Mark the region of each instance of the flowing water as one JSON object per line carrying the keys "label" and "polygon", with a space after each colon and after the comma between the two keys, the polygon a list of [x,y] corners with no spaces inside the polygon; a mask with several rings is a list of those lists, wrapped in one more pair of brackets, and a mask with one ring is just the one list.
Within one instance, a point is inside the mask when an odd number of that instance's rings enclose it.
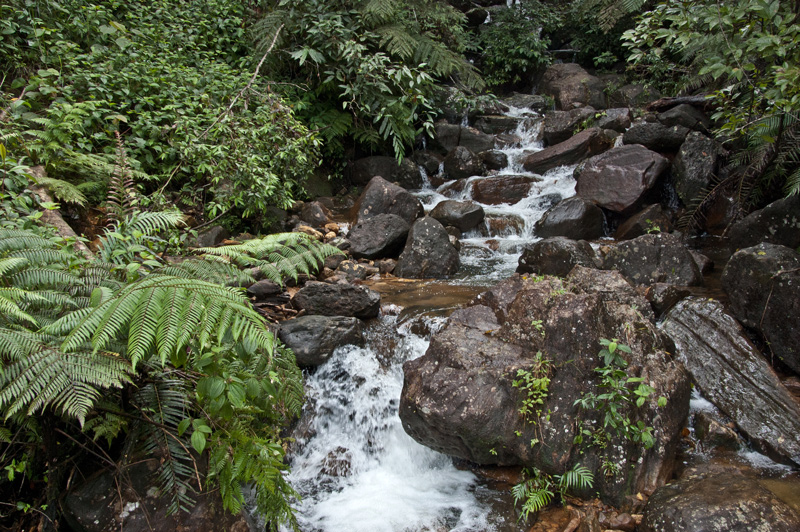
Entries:
{"label": "flowing water", "polygon": [[[455,278],[444,282],[385,281],[371,285],[383,294],[383,316],[370,326],[365,348],[349,346],[338,349],[330,360],[306,378],[308,400],[291,458],[289,480],[302,496],[297,511],[303,532],[520,531],[506,491],[498,493],[470,472],[456,467],[452,459],[418,444],[404,433],[397,411],[403,381],[402,362],[424,355],[430,332],[439,327],[450,310],[469,301],[485,287],[514,273],[523,244],[534,241],[533,226],[543,213],[556,202],[575,193],[572,167],[553,169],[534,184],[528,197],[513,205],[482,205],[488,218],[483,227],[462,236],[461,268]],[[540,120],[523,120],[515,133],[520,142],[504,150],[510,162],[498,175],[532,175],[522,170],[521,161],[525,154],[542,149],[539,139]],[[427,175],[423,173],[424,189],[416,192],[428,211],[447,197],[443,194],[448,184],[433,190]],[[469,185],[457,198],[471,199]]]}

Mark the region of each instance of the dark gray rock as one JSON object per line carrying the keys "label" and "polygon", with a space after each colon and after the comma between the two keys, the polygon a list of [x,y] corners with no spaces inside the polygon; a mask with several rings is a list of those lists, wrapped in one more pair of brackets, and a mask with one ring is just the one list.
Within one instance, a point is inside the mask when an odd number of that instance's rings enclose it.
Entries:
{"label": "dark gray rock", "polygon": [[363,265],[353,260],[345,260],[340,263],[336,269],[336,273],[341,277],[348,280],[348,281],[357,279],[362,280],[366,279],[368,276],[367,268]]}
{"label": "dark gray rock", "polygon": [[228,230],[221,226],[215,225],[217,226],[212,226],[200,233],[197,238],[197,247],[213,247],[217,246],[230,237],[230,234]]}
{"label": "dark gray rock", "polygon": [[543,74],[539,89],[539,93],[552,96],[555,100],[557,109],[568,110],[577,106],[590,106],[596,109],[605,109],[607,105],[604,90],[606,85],[598,78],[590,74],[579,65],[574,63],[551,64]]}
{"label": "dark gray rock", "polygon": [[488,170],[500,170],[508,166],[508,157],[504,152],[497,150],[490,150],[479,153],[478,155]]}
{"label": "dark gray rock", "polygon": [[664,315],[676,304],[680,301],[691,295],[690,290],[686,287],[665,283],[654,283],[646,288],[644,295],[650,304],[656,317],[660,318]]}
{"label": "dark gray rock", "polygon": [[583,107],[582,108],[574,109],[567,111],[549,111],[545,115],[542,132],[543,139],[546,145],[551,146],[567,140],[572,137],[579,126],[586,121],[594,117],[597,112],[593,107]]}
{"label": "dark gray rock", "polygon": [[590,244],[582,240],[577,241],[561,237],[552,237],[535,243],[526,245],[523,249],[516,271],[518,273],[531,273],[539,275],[548,275],[564,277],[577,265],[595,268],[597,260],[596,255]]}
{"label": "dark gray rock", "polygon": [[732,226],[729,232],[731,246],[735,249],[749,247],[765,242],[782,245],[795,249],[800,248],[800,195],[794,195],[774,202],[762,209],[752,213]]}
{"label": "dark gray rock", "polygon": [[590,201],[577,197],[573,197],[560,202],[548,210],[535,225],[535,232],[537,236],[544,238],[561,236],[577,240],[581,239],[592,240],[604,236],[604,215],[601,209]]}
{"label": "dark gray rock", "polygon": [[457,228],[462,232],[468,231],[476,227],[484,220],[485,214],[483,208],[478,204],[472,201],[466,201],[446,200],[437,204],[428,215],[437,220],[444,226],[452,226]]}
{"label": "dark gray rock", "polygon": [[715,269],[715,265],[712,259],[705,255],[690,249],[690,252],[701,273],[705,275],[709,273]]}
{"label": "dark gray rock", "polygon": [[[231,532],[250,532],[250,527],[244,511],[234,515],[225,511],[218,490],[191,495],[196,502],[188,512],[180,511],[168,515],[170,503],[168,496],[160,496],[158,476],[161,466],[158,458],[146,457],[135,461],[124,469],[124,474],[118,476],[112,471],[102,470],[90,476],[85,481],[80,482],[66,493],[60,506],[64,519],[70,530],[77,530],[85,532],[107,532],[123,530],[127,532],[150,532],[154,530],[186,531],[203,530],[223,530]],[[205,476],[203,460],[199,460],[201,477]]]}
{"label": "dark gray rock", "polygon": [[487,115],[479,117],[475,124],[475,128],[486,134],[493,135],[504,133],[513,133],[523,124],[532,122],[530,118],[514,117],[503,115],[498,116],[494,115]]}
{"label": "dark gray rock", "polygon": [[530,94],[512,93],[512,95],[503,99],[502,102],[508,106],[530,110],[539,113],[543,113],[551,108],[552,104],[546,97],[540,94]]}
{"label": "dark gray rock", "polygon": [[708,464],[688,470],[678,481],[658,489],[649,499],[639,530],[643,532],[681,532],[692,531],[715,532],[795,532],[800,529],[800,513],[773,493],[754,475],[745,475],[734,467]]}
{"label": "dark gray rock", "polygon": [[[635,494],[651,492],[671,477],[673,456],[688,409],[690,388],[688,376],[682,366],[672,361],[665,350],[664,339],[652,323],[628,303],[632,297],[641,309],[648,305],[616,272],[599,272],[629,289],[620,300],[615,290],[596,286],[597,278],[591,279],[595,290],[587,293],[570,276],[567,280],[514,277],[495,293],[483,298],[507,309],[497,315],[491,306],[478,304],[454,312],[442,330],[434,334],[425,356],[404,364],[405,381],[400,404],[400,416],[406,432],[418,441],[441,452],[482,464],[522,464],[535,467],[549,474],[560,474],[577,462],[595,470],[604,458],[626,464],[613,480],[596,474],[592,493],[598,492],[602,500],[616,506],[637,506]],[[599,412],[582,410],[575,403],[582,393],[595,389],[594,370],[599,364],[599,338],[625,337],[632,348],[628,369],[655,387],[658,392],[633,415],[654,427],[655,446],[648,450],[613,435],[604,451],[592,446],[582,447],[574,443],[576,423],[601,423]],[[530,423],[519,413],[520,391],[512,385],[519,369],[530,369],[539,350],[551,361],[549,393],[541,408],[543,415],[531,414],[536,423]],[[657,410],[655,396],[665,395],[671,408]],[[540,327],[531,326],[531,319],[540,320]]]}
{"label": "dark gray rock", "polygon": [[661,94],[654,88],[640,84],[626,84],[615,90],[612,90],[609,96],[609,106],[617,107],[642,108],[648,103],[660,98]]}
{"label": "dark gray rock", "polygon": [[460,132],[459,145],[466,148],[473,153],[478,153],[494,149],[495,145],[495,140],[494,136],[480,131],[477,129],[469,127],[462,127]]}
{"label": "dark gray rock", "polygon": [[[348,258],[346,254],[335,254],[325,258],[324,267],[329,269],[334,270],[344,261]],[[349,241],[348,243],[348,249],[349,247]]]}
{"label": "dark gray rock", "polygon": [[662,324],[662,329],[673,340],[678,358],[692,375],[693,380],[707,399],[732,420],[758,449],[783,461],[800,465],[800,405],[781,383],[766,361],[748,339],[740,325],[716,300],[704,298],[688,298],[678,303],[668,314]]}
{"label": "dark gray rock", "polygon": [[710,413],[703,411],[699,411],[694,414],[692,424],[694,431],[694,437],[699,441],[702,450],[724,449],[736,451],[741,448],[744,442],[735,431],[732,424],[723,423],[720,419]]}
{"label": "dark gray rock", "polygon": [[763,243],[756,246],[739,250],[731,257],[722,274],[722,285],[729,298],[731,311],[741,323],[760,332],[769,345],[770,352],[779,358],[794,371],[800,374],[800,254],[790,248],[773,244]]}
{"label": "dark gray rock", "polygon": [[414,223],[409,233],[406,245],[398,260],[394,270],[394,276],[406,278],[443,278],[454,274],[458,269],[460,263],[458,251],[451,244],[449,236],[441,223],[430,217],[424,217]]}
{"label": "dark gray rock", "polygon": [[640,144],[654,151],[661,152],[674,152],[678,150],[683,143],[690,130],[683,126],[666,126],[659,122],[640,121],[631,126],[623,135],[623,143],[628,145],[633,144]]}
{"label": "dark gray rock", "polygon": [[408,223],[400,216],[393,214],[380,214],[369,218],[361,220],[353,226],[347,237],[351,244],[350,251],[355,258],[373,259],[387,257],[396,257],[405,243],[410,227]]}
{"label": "dark gray rock", "polygon": [[300,215],[300,219],[304,222],[315,228],[319,228],[330,222],[330,213],[327,208],[318,201],[304,203]]}
{"label": "dark gray rock", "polygon": [[520,175],[500,175],[476,180],[470,182],[471,195],[474,200],[484,204],[492,205],[505,204],[515,204],[528,196],[530,192],[532,185],[540,180],[536,177]]}
{"label": "dark gray rock", "polygon": [[403,188],[388,182],[378,175],[370,180],[353,208],[354,217],[358,222],[382,214],[396,214],[410,224],[424,213],[424,208],[419,200]]}
{"label": "dark gray rock", "polygon": [[354,317],[365,319],[376,317],[380,309],[380,297],[378,293],[361,286],[346,284],[330,284],[319,282],[309,282],[296,293],[292,300],[294,306],[299,309],[305,310],[307,314],[313,315]]}
{"label": "dark gray rock", "polygon": [[654,204],[644,208],[643,210],[633,215],[619,226],[613,237],[618,240],[628,240],[646,234],[653,232],[672,232],[673,226],[670,214],[659,204]]}
{"label": "dark gray rock", "polygon": [[629,108],[625,107],[626,108],[614,108],[605,110],[603,114],[591,124],[595,127],[613,130],[623,134],[631,124],[631,113]]}
{"label": "dark gray rock", "polygon": [[604,261],[604,269],[615,269],[635,284],[642,285],[664,282],[679,285],[691,286],[703,284],[703,278],[687,247],[683,244],[679,238],[667,233],[644,235],[628,241],[623,242],[612,248],[606,255]]}
{"label": "dark gray rock", "polygon": [[396,182],[399,186],[409,189],[422,188],[422,179],[418,168],[410,159],[405,159],[398,165],[396,158],[385,156],[371,156],[356,160],[352,165],[351,172],[351,181],[358,186],[367,185],[373,177],[380,176],[391,182]]}
{"label": "dark gray rock", "polygon": [[[262,300],[272,296],[274,296],[283,292],[282,288],[279,284],[267,279],[263,279],[255,283],[246,289],[248,296],[256,298],[256,300]],[[340,256],[345,257],[342,255],[335,255]]]}
{"label": "dark gray rock", "polygon": [[695,107],[687,104],[680,104],[658,115],[659,122],[668,127],[681,126],[700,132],[707,132],[711,123],[707,116],[701,111]]}
{"label": "dark gray rock", "polygon": [[667,159],[640,145],[629,145],[615,148],[589,159],[575,170],[576,186],[577,195],[611,211],[620,212],[634,211],[645,198],[645,194],[652,189],[668,165]]}
{"label": "dark gray rock", "polygon": [[486,170],[481,158],[463,146],[458,146],[451,151],[444,159],[444,169],[445,173],[449,179],[461,179],[473,176],[480,176],[485,174]]}
{"label": "dark gray rock", "polygon": [[441,164],[443,161],[443,156],[435,152],[428,150],[422,150],[413,152],[412,158],[416,163],[424,169],[429,176],[435,175],[439,172]]}
{"label": "dark gray rock", "polygon": [[542,174],[551,169],[559,166],[575,164],[587,158],[604,152],[613,145],[613,141],[598,128],[589,128],[563,142],[534,153],[526,157],[523,163],[524,169],[530,172]]}
{"label": "dark gray rock", "polygon": [[278,336],[282,342],[294,352],[298,365],[306,367],[313,367],[321,365],[328,360],[336,348],[345,345],[351,345],[364,346],[362,322],[358,318],[338,316],[314,316],[303,316],[281,322],[279,327]]}
{"label": "dark gray rock", "polygon": [[461,125],[452,124],[442,121],[440,121],[434,124],[434,135],[430,142],[431,149],[444,155],[448,153],[458,146],[461,132]]}
{"label": "dark gray rock", "polygon": [[694,131],[688,134],[673,163],[673,170],[674,184],[676,192],[685,205],[689,205],[691,201],[698,198],[702,190],[708,188],[716,172],[718,156],[720,150],[716,142],[701,133]]}

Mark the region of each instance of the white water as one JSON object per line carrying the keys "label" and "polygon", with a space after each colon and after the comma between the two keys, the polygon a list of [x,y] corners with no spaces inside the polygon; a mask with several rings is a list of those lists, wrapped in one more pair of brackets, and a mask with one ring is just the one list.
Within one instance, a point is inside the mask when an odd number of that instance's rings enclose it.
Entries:
{"label": "white water", "polygon": [[420,445],[405,434],[397,413],[402,384],[402,362],[423,355],[428,342],[401,327],[397,330],[396,317],[383,317],[375,335],[398,336],[392,362],[384,367],[374,349],[349,346],[338,350],[329,361],[307,379],[308,400],[305,415],[313,416],[311,435],[307,440],[299,441],[302,450],[292,458],[289,481],[304,497],[297,507],[301,529],[305,532],[390,532],[447,530],[461,532],[496,531],[488,511],[476,498],[474,491],[476,479],[471,473],[456,469],[449,458]]}

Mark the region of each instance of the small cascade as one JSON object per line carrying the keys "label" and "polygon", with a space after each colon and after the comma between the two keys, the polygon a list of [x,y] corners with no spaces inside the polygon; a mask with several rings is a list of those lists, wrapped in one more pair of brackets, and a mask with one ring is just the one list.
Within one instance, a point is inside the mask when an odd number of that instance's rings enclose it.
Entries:
{"label": "small cascade", "polygon": [[432,186],[430,179],[426,170],[422,165],[418,165],[419,170],[422,182],[422,189],[430,189]]}
{"label": "small cascade", "polygon": [[[302,497],[297,507],[301,529],[305,532],[386,532],[446,530],[460,532],[497,531],[504,518],[490,515],[489,508],[478,500],[475,475],[455,468],[451,459],[417,443],[404,432],[398,414],[398,405],[403,382],[402,362],[423,355],[429,342],[410,331],[407,325],[398,325],[396,316],[384,316],[370,331],[367,347],[361,348],[350,346],[338,349],[330,360],[307,378],[306,428],[297,437],[300,451],[293,455],[288,479]],[[381,346],[388,346],[389,353],[381,353]]]}

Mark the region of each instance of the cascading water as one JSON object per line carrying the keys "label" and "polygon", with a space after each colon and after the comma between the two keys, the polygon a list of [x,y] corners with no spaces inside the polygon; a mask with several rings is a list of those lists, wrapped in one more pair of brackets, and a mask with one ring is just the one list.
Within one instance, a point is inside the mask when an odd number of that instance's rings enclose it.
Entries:
{"label": "cascading water", "polygon": [[[404,431],[397,413],[402,384],[402,362],[423,355],[428,341],[409,331],[408,325],[397,327],[397,316],[385,316],[372,326],[368,347],[359,348],[351,346],[338,349],[331,359],[307,379],[307,407],[304,416],[309,416],[305,436],[298,439],[300,451],[292,456],[290,481],[303,497],[297,508],[301,529],[305,532],[383,532],[451,530],[463,532],[501,530],[502,518],[495,515],[479,500],[475,490],[476,478],[471,473],[455,469],[451,459],[416,443]],[[389,359],[382,359],[379,346],[391,342]]]}

